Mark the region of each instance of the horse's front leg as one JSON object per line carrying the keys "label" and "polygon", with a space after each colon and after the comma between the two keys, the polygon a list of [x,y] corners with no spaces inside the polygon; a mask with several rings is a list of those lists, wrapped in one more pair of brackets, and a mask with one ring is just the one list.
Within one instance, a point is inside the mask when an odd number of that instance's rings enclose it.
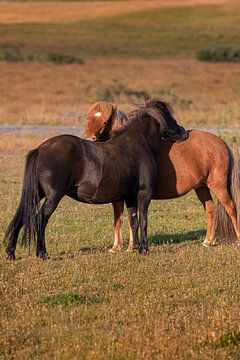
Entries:
{"label": "horse's front leg", "polygon": [[131,202],[126,201],[127,211],[128,209],[128,214],[130,229],[130,242],[131,240],[131,235],[132,237],[131,251],[130,249],[127,250],[133,252],[139,248],[138,229],[138,225],[137,206],[137,201]]}
{"label": "horse's front leg", "polygon": [[141,235],[141,240],[139,248],[139,253],[147,253],[149,250],[148,246],[147,231],[147,218],[148,210],[151,199],[151,192],[150,190],[148,191],[140,192],[138,197],[139,215],[139,219]]}
{"label": "horse's front leg", "polygon": [[122,221],[124,206],[124,201],[116,201],[118,202],[113,202],[112,204],[114,212],[114,242],[113,246],[109,251],[110,253],[114,253],[122,250]]}

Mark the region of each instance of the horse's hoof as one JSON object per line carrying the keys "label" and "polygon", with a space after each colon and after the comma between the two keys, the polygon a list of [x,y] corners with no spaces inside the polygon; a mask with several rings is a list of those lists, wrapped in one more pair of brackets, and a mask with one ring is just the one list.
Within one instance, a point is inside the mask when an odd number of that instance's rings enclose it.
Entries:
{"label": "horse's hoof", "polygon": [[116,248],[114,247],[108,250],[108,252],[112,254],[119,252],[121,252],[122,249],[120,248]]}
{"label": "horse's hoof", "polygon": [[240,247],[240,241],[236,241],[234,244],[235,246]]}
{"label": "horse's hoof", "polygon": [[207,247],[211,247],[216,245],[216,243],[215,242],[211,242],[204,240],[204,243],[203,241],[202,246]]}
{"label": "horse's hoof", "polygon": [[206,247],[210,247],[212,245],[208,244],[210,243],[204,242],[203,241],[202,246]]}
{"label": "horse's hoof", "polygon": [[146,255],[149,251],[147,247],[140,247],[139,250],[139,254],[142,254]]}
{"label": "horse's hoof", "polygon": [[50,258],[50,256],[46,253],[42,254],[42,253],[38,254],[37,253],[37,257],[42,260],[49,260]]}
{"label": "horse's hoof", "polygon": [[6,259],[9,260],[15,260],[15,254],[13,253],[7,253]]}
{"label": "horse's hoof", "polygon": [[[128,247],[126,250],[126,252],[133,253],[134,251],[133,247]],[[136,252],[136,249],[135,250]]]}

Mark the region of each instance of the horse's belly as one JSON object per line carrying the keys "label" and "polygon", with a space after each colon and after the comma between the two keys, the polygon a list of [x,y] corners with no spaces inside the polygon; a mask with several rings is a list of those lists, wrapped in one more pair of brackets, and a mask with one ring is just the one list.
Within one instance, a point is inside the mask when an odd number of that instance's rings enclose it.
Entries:
{"label": "horse's belly", "polygon": [[126,194],[125,193],[124,187],[121,189],[115,189],[113,183],[112,186],[101,186],[101,182],[97,187],[89,182],[84,182],[84,183],[78,186],[77,189],[77,196],[79,200],[79,201],[87,203],[98,204],[109,203],[115,201],[124,199]]}
{"label": "horse's belly", "polygon": [[95,185],[89,181],[86,181],[77,186],[77,196],[80,202],[92,203],[94,199],[96,191],[97,191],[96,185]]}
{"label": "horse's belly", "polygon": [[101,183],[97,189],[95,194],[94,195],[94,200],[99,203],[109,203],[115,201],[122,200],[126,198],[126,187],[124,186],[118,186],[118,184],[117,184],[112,183],[107,186],[101,186]]}
{"label": "horse's belly", "polygon": [[174,167],[168,163],[169,167],[165,165],[165,169],[162,163],[159,170],[159,174],[158,179],[155,185],[154,190],[153,199],[172,199],[184,195],[193,189],[199,186],[204,180],[204,176],[196,171],[194,172],[189,171],[182,163],[182,167],[179,166],[179,164]]}

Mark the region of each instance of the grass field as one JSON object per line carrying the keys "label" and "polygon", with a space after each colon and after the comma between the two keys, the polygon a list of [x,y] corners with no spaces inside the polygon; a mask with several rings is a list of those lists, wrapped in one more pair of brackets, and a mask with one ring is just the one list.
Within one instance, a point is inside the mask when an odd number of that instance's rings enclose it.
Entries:
{"label": "grass field", "polygon": [[[220,46],[238,46],[240,30],[240,14],[238,1],[216,1],[210,2],[198,1],[199,6],[188,6],[193,3],[189,1],[170,1],[168,7],[164,1],[117,1],[111,2],[72,3],[58,3],[58,7],[51,3],[1,3],[0,20],[0,57],[7,53],[17,57],[32,56],[39,61],[10,63],[2,61],[0,69],[1,80],[0,85],[0,122],[25,123],[84,123],[83,118],[91,102],[108,97],[114,92],[114,99],[124,110],[129,110],[134,102],[139,102],[143,99],[130,94],[137,93],[157,96],[167,99],[174,105],[179,121],[190,127],[235,127],[239,125],[240,100],[239,64],[209,64],[195,60],[198,50]],[[64,65],[58,66],[44,61],[52,53],[72,55],[84,59],[84,65]]]}
{"label": "grass field", "polygon": [[107,57],[141,58],[184,57],[194,56],[196,50],[203,48],[207,43],[209,47],[229,44],[239,46],[239,39],[240,7],[225,7],[221,8],[213,6],[202,6],[197,8],[193,7],[146,10],[118,15],[66,23],[38,23],[4,24],[0,26],[1,48],[7,50],[16,47],[24,53],[29,55],[33,53],[40,56],[53,51],[66,52],[79,55],[84,58]]}
{"label": "grass field", "polygon": [[[2,63],[0,70],[1,81],[0,86],[1,95],[0,122],[22,123],[85,124],[85,115],[91,103],[106,97],[118,91],[118,95],[114,96],[114,100],[125,111],[132,109],[134,103],[144,101],[140,98],[129,95],[126,90],[143,92],[166,99],[172,103],[178,121],[188,127],[215,128],[229,127],[234,128],[239,127],[240,115],[240,81],[238,64],[209,64],[192,59],[172,60],[144,60],[140,59],[132,60],[107,60],[99,59],[89,61],[84,65],[60,65],[33,63]],[[145,76],[139,76],[139,74],[147,74],[147,81]]]}
{"label": "grass field", "polygon": [[[36,259],[33,249],[17,247],[17,261],[11,262],[5,260],[5,246],[0,246],[0,358],[5,360],[39,359],[134,360],[239,359],[240,347],[240,333],[239,316],[240,251],[232,245],[221,245],[209,249],[201,246],[205,233],[205,213],[193,192],[184,197],[169,201],[152,201],[149,213],[150,256],[141,256],[124,252],[114,255],[107,253],[113,242],[112,210],[110,205],[98,206],[80,204],[69,199],[63,199],[47,227],[47,247],[52,259],[44,262]],[[84,116],[91,102],[108,97],[128,112],[134,103],[142,101],[145,95],[158,96],[171,102],[179,122],[186,127],[211,128],[219,130],[222,137],[232,146],[240,145],[240,64],[199,62],[196,58],[197,50],[219,46],[239,46],[240,16],[238,1],[200,0],[142,1],[130,1],[80,2],[4,2],[0,4],[0,57],[5,53],[35,56],[38,61],[0,61],[0,123],[57,124],[85,124]],[[25,154],[44,140],[43,136],[0,134],[0,239],[16,209],[20,194]],[[70,64],[58,65],[45,61],[50,52],[77,56],[85,60],[83,65]],[[127,222],[125,217],[124,228],[124,244],[126,249],[128,238]],[[232,133],[220,132],[222,128],[229,128]]]}
{"label": "grass field", "polygon": [[[192,193],[183,198],[170,201],[152,202],[149,213],[149,236],[151,244],[149,257],[125,253],[111,255],[106,252],[112,243],[113,234],[111,205],[93,206],[80,204],[68,199],[63,200],[49,224],[47,234],[47,243],[52,259],[45,262],[36,259],[32,250],[17,248],[17,261],[6,262],[3,247],[0,252],[0,285],[1,301],[0,324],[0,357],[4,359],[137,359],[238,359],[240,347],[239,304],[239,274],[240,252],[233,245],[222,245],[209,250],[201,246],[204,236],[205,222],[203,209]],[[0,233],[1,239],[17,205],[21,186],[24,154],[42,141],[42,137],[1,135],[1,166],[0,191],[2,200],[0,208]],[[124,235],[126,248],[128,235],[125,220]]]}

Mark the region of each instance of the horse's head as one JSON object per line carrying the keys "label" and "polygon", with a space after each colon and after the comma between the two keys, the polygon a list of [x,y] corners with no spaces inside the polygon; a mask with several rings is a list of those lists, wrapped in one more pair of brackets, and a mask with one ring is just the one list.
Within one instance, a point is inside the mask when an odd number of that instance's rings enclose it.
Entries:
{"label": "horse's head", "polygon": [[185,140],[188,136],[187,132],[183,127],[179,125],[175,119],[172,114],[172,110],[171,106],[167,103],[163,101],[156,99],[152,99],[147,101],[145,105],[141,107],[141,111],[142,115],[147,115],[152,118],[156,120],[160,126],[159,127],[161,137],[165,138],[170,137],[174,140]]}
{"label": "horse's head", "polygon": [[116,112],[117,106],[111,102],[105,101],[101,101],[93,104],[90,108],[87,114],[87,123],[84,132],[84,137],[93,141],[97,141],[98,140],[103,141],[109,139],[109,132],[112,126],[112,120],[115,110]]}

